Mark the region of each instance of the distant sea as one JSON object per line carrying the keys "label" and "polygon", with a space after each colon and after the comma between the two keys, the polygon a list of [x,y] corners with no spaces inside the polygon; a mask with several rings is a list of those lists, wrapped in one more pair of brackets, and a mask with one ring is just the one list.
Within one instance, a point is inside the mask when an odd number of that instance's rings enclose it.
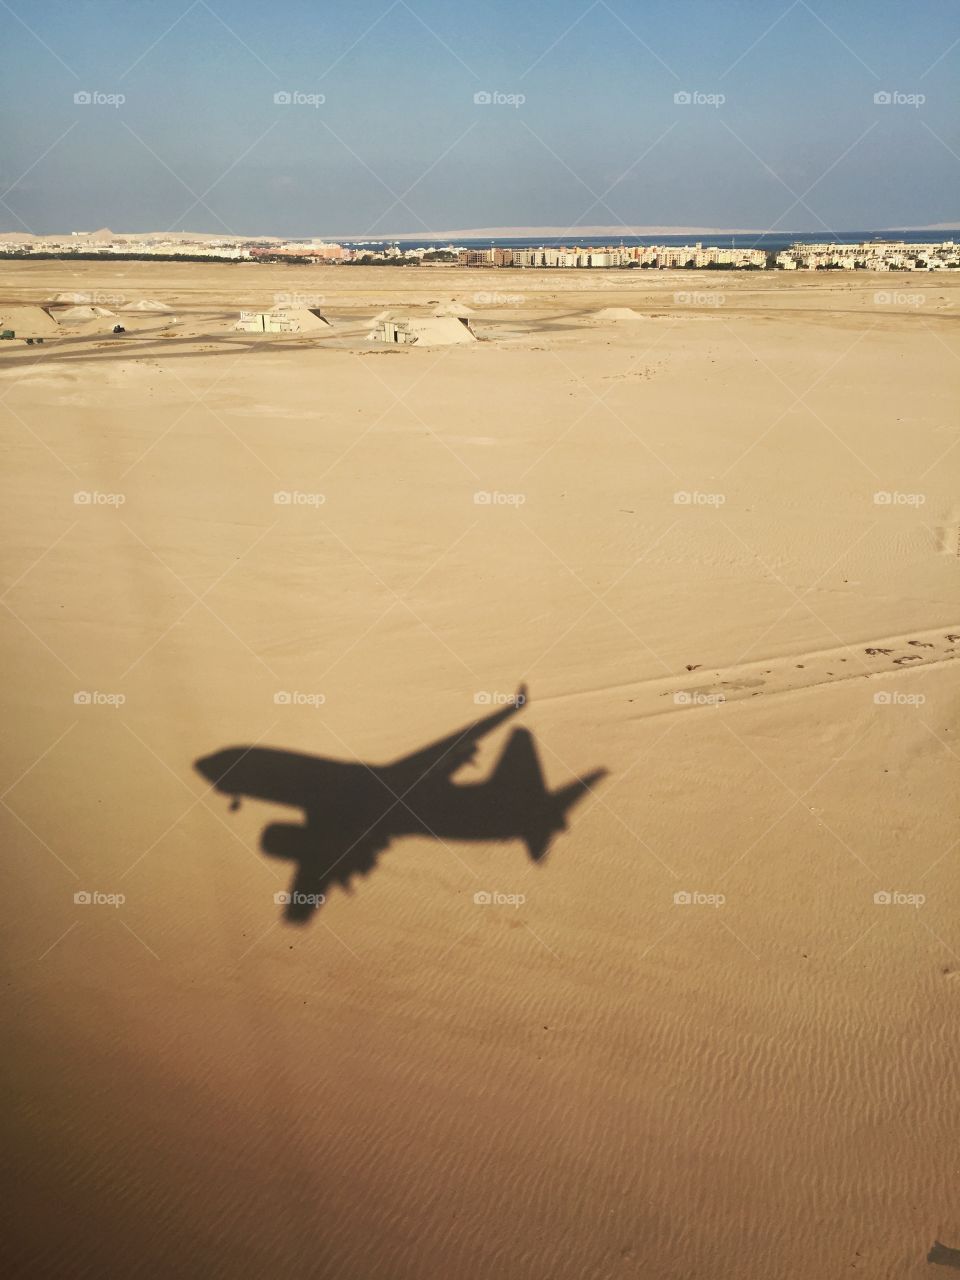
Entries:
{"label": "distant sea", "polygon": [[[453,243],[463,248],[487,248],[493,246],[508,248],[567,247],[592,247],[609,244],[632,246],[658,245],[681,246],[699,242],[707,246],[753,248],[777,252],[795,243],[833,242],[843,244],[874,240],[901,240],[917,243],[936,243],[960,239],[960,228],[953,230],[929,231],[893,231],[884,233],[862,231],[746,234],[739,235],[700,233],[681,235],[603,237],[599,236],[533,237],[514,237],[457,240],[443,239],[403,240],[404,247],[423,247],[441,249]],[[388,240],[349,240],[342,243],[374,250],[385,248],[396,242]]]}

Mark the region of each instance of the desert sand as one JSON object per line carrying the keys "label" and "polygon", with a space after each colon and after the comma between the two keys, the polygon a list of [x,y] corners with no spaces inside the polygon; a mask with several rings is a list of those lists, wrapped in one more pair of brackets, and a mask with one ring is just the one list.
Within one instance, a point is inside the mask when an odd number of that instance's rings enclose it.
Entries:
{"label": "desert sand", "polygon": [[[2,267],[0,309],[91,304],[121,315],[127,334],[68,331],[37,346],[0,343],[4,468],[4,886],[13,1185],[8,1246],[19,1275],[560,1280],[924,1278],[932,1259],[959,1262],[957,1022],[960,981],[960,885],[956,837],[960,539],[957,400],[960,282],[945,274],[480,271],[46,262]],[[303,815],[261,798],[232,807],[193,764],[246,743],[374,766],[400,758],[503,706],[522,680],[530,701],[485,739],[454,781],[482,782],[516,727],[529,731],[550,789],[604,769],[538,862],[519,839],[396,836],[300,925],[283,917],[293,864],[263,851],[264,828]],[[381,311],[467,315],[478,342],[442,348],[386,347],[366,337]],[[318,307],[333,324],[322,336],[236,334],[239,309]]]}

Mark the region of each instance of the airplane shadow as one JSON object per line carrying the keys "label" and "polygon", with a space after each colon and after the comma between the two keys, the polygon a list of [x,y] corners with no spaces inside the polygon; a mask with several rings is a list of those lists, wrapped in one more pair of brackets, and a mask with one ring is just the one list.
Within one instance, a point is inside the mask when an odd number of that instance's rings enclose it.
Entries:
{"label": "airplane shadow", "polygon": [[927,1254],[927,1262],[960,1270],[960,1250],[944,1245],[937,1240]]}
{"label": "airplane shadow", "polygon": [[238,808],[244,796],[302,809],[303,822],[271,823],[263,829],[260,847],[267,855],[291,861],[295,867],[290,891],[278,896],[286,922],[306,923],[323,904],[330,889],[338,884],[350,892],[354,878],[369,876],[392,841],[405,836],[429,837],[441,841],[524,841],[531,861],[544,860],[555,834],[566,829],[568,813],[608,772],[599,768],[551,792],[546,788],[533,736],[527,729],[514,729],[488,779],[474,783],[453,782],[453,775],[476,757],[479,740],[520,711],[527,702],[523,686],[507,706],[422,749],[387,765],[334,760],[257,746],[230,747],[194,761],[194,768],[218,791],[231,797],[231,809]]}

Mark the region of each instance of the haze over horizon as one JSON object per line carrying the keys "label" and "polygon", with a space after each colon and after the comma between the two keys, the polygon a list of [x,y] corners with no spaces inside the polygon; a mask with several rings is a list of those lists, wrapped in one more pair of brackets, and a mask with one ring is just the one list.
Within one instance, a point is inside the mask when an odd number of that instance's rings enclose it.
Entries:
{"label": "haze over horizon", "polygon": [[[304,231],[281,236],[269,231],[238,233],[236,239],[294,241],[327,241],[359,244],[396,241],[416,242],[461,239],[557,239],[566,236],[572,240],[590,237],[616,239],[694,236],[731,236],[760,237],[779,233],[787,240],[791,234],[808,235],[802,232],[769,233],[756,228],[725,227],[639,226],[579,226],[574,228],[557,226],[517,227],[487,227],[440,229],[428,235],[424,232],[392,232],[371,237],[352,232]],[[223,233],[183,230],[173,232],[137,229],[117,230],[105,227],[92,229],[71,229],[70,236],[99,242],[109,238],[141,237],[156,240],[169,237],[173,241],[218,240]],[[913,232],[960,232],[960,218],[951,222],[910,227],[836,228],[837,234],[863,233],[877,236]],[[39,233],[9,232],[0,228],[0,240],[42,241],[69,234],[63,231]]]}
{"label": "haze over horizon", "polygon": [[465,10],[436,0],[362,0],[347,9],[295,0],[278,13],[246,1],[155,6],[56,2],[38,10],[7,4],[8,60],[0,104],[21,126],[0,151],[0,225],[38,235],[102,226],[243,235],[438,236],[463,228],[507,231],[625,227],[802,232],[947,227],[960,203],[957,130],[953,117],[958,56],[945,0],[918,0],[906,22],[901,5],[853,3],[839,13],[797,0],[777,13],[758,0],[743,0],[721,14],[706,3],[541,3],[518,10],[498,0]]}

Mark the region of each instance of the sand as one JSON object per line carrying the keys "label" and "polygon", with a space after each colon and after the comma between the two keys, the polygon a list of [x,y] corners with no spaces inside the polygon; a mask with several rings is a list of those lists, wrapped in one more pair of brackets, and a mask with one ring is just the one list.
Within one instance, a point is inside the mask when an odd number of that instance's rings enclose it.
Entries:
{"label": "sand", "polygon": [[0,330],[12,330],[17,339],[31,337],[53,337],[60,334],[59,324],[49,311],[39,305],[5,305],[0,302]]}
{"label": "sand", "polygon": [[606,307],[596,311],[596,318],[602,320],[641,320],[645,318],[642,315],[630,307]]}
{"label": "sand", "polygon": [[138,311],[160,313],[170,312],[172,309],[165,304],[157,300],[149,299],[141,299],[134,302],[129,303],[122,309],[135,312]]}
{"label": "sand", "polygon": [[77,305],[50,312],[58,324],[84,322],[107,317],[113,317],[116,313],[110,309],[99,306],[85,305]]}
{"label": "sand", "polygon": [[[0,348],[5,460],[3,471],[6,709],[3,759],[9,1092],[15,1107],[8,1243],[16,1274],[324,1277],[723,1280],[928,1277],[927,1252],[958,1250],[956,1021],[960,960],[956,832],[958,584],[957,280],[947,277],[642,274],[50,263],[4,266],[0,308],[29,305],[71,288],[157,298],[181,319],[162,334],[78,335]],[[298,813],[257,799],[233,811],[192,764],[237,743],[377,764],[402,757],[503,704],[524,678],[531,701],[486,739],[457,780],[484,780],[516,725],[532,733],[548,787],[606,768],[539,863],[518,840],[397,838],[302,926],[282,919],[291,864],[260,851],[263,829]],[[468,302],[477,289],[510,300],[477,313],[470,347],[374,349],[364,338],[376,309],[426,316],[441,297]],[[229,319],[294,289],[322,297],[330,335],[270,345],[228,330]],[[643,327],[597,320],[608,304],[648,317]],[[115,899],[75,904],[78,891]]]}

